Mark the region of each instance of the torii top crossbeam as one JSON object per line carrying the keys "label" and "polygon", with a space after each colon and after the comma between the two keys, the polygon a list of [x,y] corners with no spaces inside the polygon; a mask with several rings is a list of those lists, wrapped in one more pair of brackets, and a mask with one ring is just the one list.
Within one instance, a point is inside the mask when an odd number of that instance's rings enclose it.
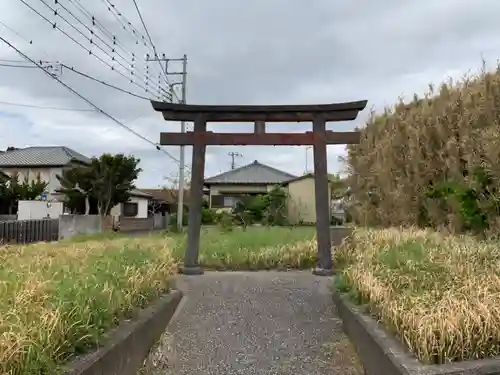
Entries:
{"label": "torii top crossbeam", "polygon": [[326,122],[333,121],[347,121],[356,119],[358,113],[366,107],[367,100],[341,103],[314,105],[201,105],[192,105],[152,101],[153,108],[157,111],[162,112],[164,119],[171,121],[195,121],[198,116],[202,114],[206,122],[254,122],[258,121],[269,122],[312,122],[315,118],[320,117]]}

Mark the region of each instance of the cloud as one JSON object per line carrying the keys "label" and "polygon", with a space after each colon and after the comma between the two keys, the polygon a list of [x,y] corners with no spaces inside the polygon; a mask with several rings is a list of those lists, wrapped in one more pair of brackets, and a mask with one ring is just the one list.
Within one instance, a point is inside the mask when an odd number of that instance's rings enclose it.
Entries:
{"label": "cloud", "polygon": [[[395,102],[400,94],[410,98],[414,92],[423,93],[431,82],[437,84],[449,76],[458,78],[469,70],[480,67],[481,55],[492,66],[500,55],[499,25],[495,17],[500,11],[500,2],[492,0],[467,1],[463,0],[381,1],[336,2],[321,0],[302,2],[256,0],[246,3],[222,0],[178,2],[159,0],[138,0],[139,5],[158,52],[174,58],[188,53],[188,102],[203,104],[305,104],[367,99],[369,108],[380,109]],[[144,170],[138,182],[143,187],[163,185],[164,177],[177,174],[177,165],[166,155],[97,112],[70,112],[0,105],[1,138],[0,147],[34,145],[65,145],[90,156],[106,152],[120,152],[137,155]],[[59,61],[107,82],[142,95],[149,95],[74,43],[18,1],[0,2],[0,19],[33,44],[0,26],[0,34],[36,60]],[[152,141],[157,143],[160,131],[178,131],[179,123],[166,123],[160,114],[153,111],[149,102],[113,90],[63,69],[61,79],[100,107]],[[4,67],[0,66],[0,101],[64,108],[93,109],[89,105],[38,70]],[[206,175],[213,175],[229,168],[230,159],[227,153],[236,150],[244,155],[236,161],[241,165],[257,160],[299,175],[307,168],[305,147],[208,147]],[[102,2],[60,0],[59,11],[88,37],[91,33],[65,13],[63,5],[91,26],[91,20],[76,4],[83,4],[119,41],[118,51],[128,59],[135,52],[135,77],[143,76],[147,65],[144,58],[148,50],[123,28]],[[25,0],[32,6],[106,62],[130,77],[118,64],[119,56],[114,62],[49,10],[38,0]],[[142,28],[132,3],[124,0],[113,0],[113,4],[142,32]],[[346,152],[344,146],[329,146],[329,168],[333,173],[343,168],[337,159]],[[363,125],[368,113],[368,108],[354,122],[329,124],[330,129],[347,130]],[[270,124],[270,131],[302,131],[311,129],[311,124]],[[227,131],[250,131],[250,124],[213,124],[212,129]],[[18,55],[5,45],[0,45],[0,59],[19,59]],[[149,63],[149,69],[154,78],[160,73],[158,64]],[[173,156],[179,157],[179,148],[166,148]],[[186,148],[187,162],[190,163],[190,148]],[[312,167],[311,150],[307,164]]]}

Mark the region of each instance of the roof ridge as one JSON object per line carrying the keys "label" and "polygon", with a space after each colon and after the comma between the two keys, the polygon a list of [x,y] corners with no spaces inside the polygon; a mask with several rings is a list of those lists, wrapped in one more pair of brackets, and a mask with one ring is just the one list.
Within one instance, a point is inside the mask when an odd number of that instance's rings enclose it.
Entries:
{"label": "roof ridge", "polygon": [[287,172],[260,162],[256,160],[252,162],[241,167],[230,170],[205,179],[205,183],[209,184],[214,183],[219,183],[218,180],[226,179],[226,180],[236,176],[243,171],[243,173],[247,170],[249,170],[253,167],[258,167],[262,170],[272,174],[276,176],[278,180],[282,181],[291,180],[297,177],[297,176]]}
{"label": "roof ridge", "polygon": [[[208,180],[221,177],[222,176],[224,176],[230,173],[234,173],[248,168],[251,166],[256,164],[255,161],[251,163],[237,168],[226,171],[210,177],[205,180]],[[261,163],[256,162],[259,164]]]}
{"label": "roof ridge", "polygon": [[265,164],[259,163],[257,163],[264,167],[276,172],[277,172],[290,176],[291,180],[292,179],[297,177],[299,177],[292,174],[282,170],[276,168]]}

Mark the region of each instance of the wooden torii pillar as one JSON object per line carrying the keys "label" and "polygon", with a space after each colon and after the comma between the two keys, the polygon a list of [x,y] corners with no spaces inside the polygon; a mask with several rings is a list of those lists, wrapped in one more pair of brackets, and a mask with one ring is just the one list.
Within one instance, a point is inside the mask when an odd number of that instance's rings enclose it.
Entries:
{"label": "wooden torii pillar", "polygon": [[[162,113],[166,121],[194,121],[194,132],[181,133],[165,132],[160,133],[160,144],[172,146],[193,145],[193,150],[188,225],[188,240],[182,272],[187,275],[199,275],[204,273],[198,261],[200,238],[206,145],[287,145],[312,145],[314,149],[314,163],[316,223],[318,254],[318,264],[313,272],[317,275],[328,276],[333,274],[330,235],[330,209],[327,167],[327,144],[354,144],[359,142],[360,132],[335,132],[326,130],[326,122],[355,120],[359,112],[366,107],[367,101],[363,101],[318,105],[276,105],[272,106],[248,105],[224,106],[178,104],[152,101],[153,109]],[[302,133],[265,133],[265,122],[313,122],[313,131]],[[254,122],[254,133],[215,133],[206,130],[207,122]]]}

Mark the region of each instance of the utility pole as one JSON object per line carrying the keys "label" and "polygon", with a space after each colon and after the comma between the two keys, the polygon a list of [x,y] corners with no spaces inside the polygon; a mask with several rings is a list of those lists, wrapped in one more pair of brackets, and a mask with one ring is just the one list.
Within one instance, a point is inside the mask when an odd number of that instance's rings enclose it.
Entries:
{"label": "utility pole", "polygon": [[308,162],[308,150],[312,149],[314,147],[310,146],[306,146],[305,151],[305,166],[304,175],[308,173],[309,173]]}
{"label": "utility pole", "polygon": [[[174,93],[174,86],[181,85],[181,96],[180,101],[182,104],[186,104],[187,78],[187,55],[185,54],[180,58],[169,59],[163,53],[161,58],[157,56],[150,58],[149,53],[146,57],[146,61],[161,61],[165,62],[165,73],[167,76],[172,75],[180,76],[182,77],[181,81],[170,84],[170,88],[172,96],[172,101],[175,96]],[[185,147],[183,144],[180,148],[179,173],[178,199],[177,220],[177,228],[181,231],[183,227],[183,217],[185,180]],[[182,72],[168,72],[168,66],[169,62],[182,62]],[[185,122],[181,121],[181,133],[185,133]]]}
{"label": "utility pole", "polygon": [[235,158],[238,157],[242,157],[242,154],[241,154],[237,152],[229,152],[228,154],[231,158],[231,168],[233,171],[236,167],[235,162]]}

